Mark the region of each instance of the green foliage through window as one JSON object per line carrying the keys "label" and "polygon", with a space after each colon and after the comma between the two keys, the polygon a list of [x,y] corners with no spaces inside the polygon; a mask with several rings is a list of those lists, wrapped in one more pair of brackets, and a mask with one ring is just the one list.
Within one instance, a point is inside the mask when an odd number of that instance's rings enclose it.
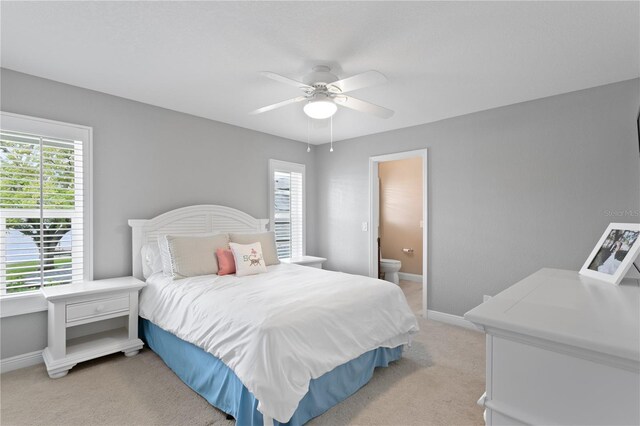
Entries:
{"label": "green foliage through window", "polygon": [[[60,242],[71,230],[75,211],[83,203],[76,190],[81,182],[81,158],[78,154],[78,145],[72,141],[58,140],[27,135],[2,132],[0,143],[0,218],[4,227],[2,258],[5,284],[7,293],[37,289],[40,285],[69,283],[72,277],[73,264],[72,247],[79,241],[69,241],[67,246],[61,247]],[[17,232],[30,239],[20,238]]]}

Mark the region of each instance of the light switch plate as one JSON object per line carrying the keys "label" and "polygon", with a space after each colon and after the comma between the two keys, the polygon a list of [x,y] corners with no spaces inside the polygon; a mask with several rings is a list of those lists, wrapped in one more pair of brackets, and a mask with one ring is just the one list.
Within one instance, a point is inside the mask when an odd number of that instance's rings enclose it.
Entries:
{"label": "light switch plate", "polygon": [[362,231],[364,232],[368,231],[368,223],[366,222],[362,222],[361,227]]}

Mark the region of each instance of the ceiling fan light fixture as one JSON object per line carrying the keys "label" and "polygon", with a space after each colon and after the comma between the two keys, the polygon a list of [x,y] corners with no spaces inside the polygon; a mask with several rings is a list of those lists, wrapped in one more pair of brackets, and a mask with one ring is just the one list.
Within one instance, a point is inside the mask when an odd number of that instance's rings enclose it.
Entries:
{"label": "ceiling fan light fixture", "polygon": [[323,98],[314,100],[309,101],[304,107],[303,109],[306,115],[314,119],[324,119],[328,118],[332,116],[336,113],[337,109],[337,105],[333,101]]}

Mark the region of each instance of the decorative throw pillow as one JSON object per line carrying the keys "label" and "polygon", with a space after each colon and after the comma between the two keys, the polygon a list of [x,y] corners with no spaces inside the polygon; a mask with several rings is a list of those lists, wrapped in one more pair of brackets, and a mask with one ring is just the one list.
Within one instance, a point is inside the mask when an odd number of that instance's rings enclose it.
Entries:
{"label": "decorative throw pillow", "polygon": [[257,274],[267,271],[266,265],[264,261],[261,244],[259,242],[244,245],[231,242],[229,245],[234,257],[236,269],[236,276],[243,276]]}
{"label": "decorative throw pillow", "polygon": [[251,233],[229,233],[230,242],[241,244],[247,244],[259,242],[261,245],[263,252],[265,264],[268,266],[273,265],[280,264],[277,254],[275,239],[275,233],[272,231],[269,232]]}
{"label": "decorative throw pillow", "polygon": [[233,253],[230,249],[217,248],[216,253],[219,268],[218,275],[223,275],[234,274],[236,271],[235,261]]}
{"label": "decorative throw pillow", "polygon": [[219,234],[208,236],[188,236],[166,235],[162,236],[159,244],[165,243],[166,258],[168,254],[169,259],[163,258],[163,268],[165,275],[178,279],[200,275],[217,274],[218,270],[218,266],[216,252],[217,248],[228,248],[229,239],[227,234]]}
{"label": "decorative throw pillow", "polygon": [[[168,237],[187,237],[191,238],[200,237],[210,237],[222,235],[227,235],[227,243],[226,248],[228,248],[228,234],[223,234],[219,232],[209,232],[207,233],[183,234],[160,234],[157,239],[157,243],[159,248],[163,273],[165,276],[174,277],[174,268],[172,254],[170,254]],[[217,264],[217,258],[216,260],[216,266]]]}

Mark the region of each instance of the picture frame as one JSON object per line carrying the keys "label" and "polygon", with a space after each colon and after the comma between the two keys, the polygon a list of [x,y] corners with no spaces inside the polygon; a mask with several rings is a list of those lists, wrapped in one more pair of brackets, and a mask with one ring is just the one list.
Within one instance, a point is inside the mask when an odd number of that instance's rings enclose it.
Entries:
{"label": "picture frame", "polygon": [[578,274],[618,285],[622,279],[623,279],[640,252],[640,223],[610,223],[580,270]]}

